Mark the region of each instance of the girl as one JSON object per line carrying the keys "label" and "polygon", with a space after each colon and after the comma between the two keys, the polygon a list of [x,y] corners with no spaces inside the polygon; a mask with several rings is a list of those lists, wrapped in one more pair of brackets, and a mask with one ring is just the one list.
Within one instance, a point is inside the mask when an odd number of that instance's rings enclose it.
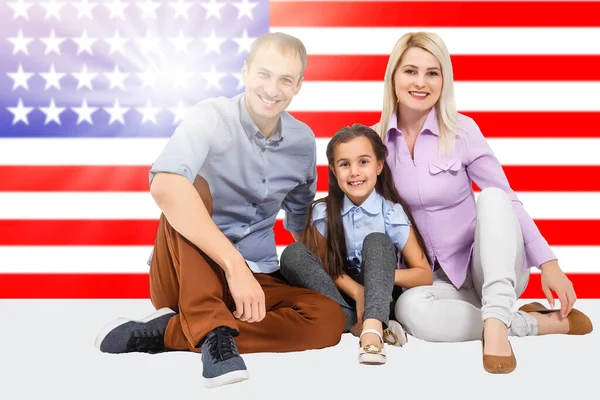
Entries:
{"label": "girl", "polygon": [[[451,60],[448,50],[439,36],[432,33],[419,32],[406,34],[399,39],[390,56],[385,74],[383,108],[377,130],[391,152],[387,160],[393,173],[397,188],[414,214],[416,224],[423,229],[430,257],[434,266],[434,284],[406,290],[396,303],[396,317],[411,335],[424,340],[442,342],[483,340],[483,369],[492,373],[509,373],[516,368],[516,360],[507,337],[555,333],[586,334],[592,331],[591,320],[580,311],[573,309],[576,296],[571,282],[560,268],[552,250],[510,186],[499,162],[474,120],[456,111]],[[515,301],[526,289],[531,267],[540,268],[543,291],[553,307],[552,289],[561,300],[561,313],[551,311],[538,303],[529,304],[514,312]],[[477,200],[473,191],[473,180],[481,190]],[[515,129],[507,119],[506,129]]]}
{"label": "girl", "polygon": [[[359,337],[359,363],[382,364],[386,362],[384,343],[400,346],[406,342],[406,335],[398,322],[389,319],[394,286],[400,289],[432,284],[433,274],[424,249],[424,243],[394,186],[390,169],[386,163],[387,149],[374,130],[364,125],[357,124],[339,130],[328,143],[327,156],[329,167],[329,195],[311,204],[307,225],[300,241],[287,246],[281,256],[281,272],[290,284],[314,290],[332,298],[340,304],[346,316],[346,330]],[[409,267],[398,268],[397,251],[401,251],[401,262]]]}

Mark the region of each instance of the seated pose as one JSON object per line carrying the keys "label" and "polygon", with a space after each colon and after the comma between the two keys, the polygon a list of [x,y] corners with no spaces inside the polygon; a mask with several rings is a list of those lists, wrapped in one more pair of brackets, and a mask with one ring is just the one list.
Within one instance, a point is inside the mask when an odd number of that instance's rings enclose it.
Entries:
{"label": "seated pose", "polygon": [[328,143],[327,156],[329,167],[329,191],[327,196],[313,203],[308,222],[301,241],[287,246],[281,256],[281,273],[292,284],[320,292],[340,304],[346,316],[346,329],[359,337],[359,363],[382,364],[386,362],[384,343],[400,346],[406,342],[406,336],[399,323],[389,319],[394,286],[405,288],[431,284],[433,279],[432,271],[423,248],[423,241],[410,216],[405,210],[393,184],[390,170],[386,163],[387,150],[375,131],[367,126],[357,124],[339,130]]}
{"label": "seated pose", "polygon": [[312,130],[285,111],[300,89],[306,61],[305,47],[298,39],[281,33],[268,33],[256,39],[242,70],[245,92],[233,98],[220,97],[203,101],[191,108],[150,170],[151,193],[162,213],[150,263],[150,298],[157,311],[142,320],[118,319],[107,326],[98,334],[96,345],[102,352],[115,353],[185,350],[202,353],[204,383],[208,388],[245,380],[249,377],[242,353],[299,351],[333,346],[340,341],[345,322],[342,310],[334,301],[319,293],[287,284],[280,275],[273,227],[280,209],[285,210],[284,227],[298,237],[303,232],[309,209],[316,192],[316,142]]}
{"label": "seated pose", "polygon": [[[507,373],[516,369],[516,360],[507,336],[523,336],[554,333],[585,334],[592,331],[591,322],[584,314],[573,308],[576,297],[573,285],[561,269],[550,247],[510,186],[500,163],[474,120],[456,111],[451,60],[444,42],[435,33],[407,33],[399,39],[391,54],[385,75],[383,108],[377,130],[389,150],[388,162],[392,171],[398,191],[406,201],[424,238],[434,269],[434,284],[410,289],[401,295],[395,306],[396,318],[411,335],[425,340],[447,342],[482,340],[483,364],[486,371],[493,373]],[[516,312],[512,311],[516,300],[525,291],[529,278],[531,266],[541,269],[542,287],[550,305],[554,305],[552,290],[560,297],[561,309],[552,311],[537,303],[526,305]],[[473,181],[482,190],[477,199],[473,190]],[[514,129],[507,119],[506,129]]]}

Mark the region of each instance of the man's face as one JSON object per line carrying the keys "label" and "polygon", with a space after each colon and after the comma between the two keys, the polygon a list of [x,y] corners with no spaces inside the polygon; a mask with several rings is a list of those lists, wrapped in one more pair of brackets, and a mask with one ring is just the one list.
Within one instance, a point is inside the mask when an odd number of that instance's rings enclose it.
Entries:
{"label": "man's face", "polygon": [[242,72],[242,78],[246,87],[246,104],[250,114],[258,122],[277,120],[282,112],[286,109],[291,102],[293,97],[299,92],[302,82],[300,78],[302,64],[298,55],[293,52],[283,54],[274,44],[258,50],[250,64],[245,63]]}

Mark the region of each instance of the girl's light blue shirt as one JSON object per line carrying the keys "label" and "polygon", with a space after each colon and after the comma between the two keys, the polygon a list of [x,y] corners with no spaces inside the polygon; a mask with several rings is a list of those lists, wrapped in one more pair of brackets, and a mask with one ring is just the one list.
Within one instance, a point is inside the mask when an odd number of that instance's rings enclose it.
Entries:
{"label": "girl's light blue shirt", "polygon": [[[410,228],[410,222],[401,205],[385,199],[373,189],[371,195],[358,207],[345,195],[342,207],[342,217],[348,254],[348,259],[356,268],[360,268],[362,261],[362,252],[363,242],[368,233],[377,232],[386,234],[392,241],[399,251],[403,249],[408,239]],[[315,204],[312,215],[313,222],[318,231],[326,238],[327,226],[326,202]]]}

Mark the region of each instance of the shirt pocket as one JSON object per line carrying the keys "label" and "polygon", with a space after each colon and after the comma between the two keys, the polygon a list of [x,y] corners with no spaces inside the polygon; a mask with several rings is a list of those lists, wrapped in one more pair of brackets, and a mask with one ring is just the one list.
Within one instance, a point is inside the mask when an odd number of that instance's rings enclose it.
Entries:
{"label": "shirt pocket", "polygon": [[429,162],[429,171],[432,175],[436,175],[445,172],[452,173],[450,174],[455,175],[461,170],[462,164],[460,158],[452,158],[448,159],[440,159]]}

